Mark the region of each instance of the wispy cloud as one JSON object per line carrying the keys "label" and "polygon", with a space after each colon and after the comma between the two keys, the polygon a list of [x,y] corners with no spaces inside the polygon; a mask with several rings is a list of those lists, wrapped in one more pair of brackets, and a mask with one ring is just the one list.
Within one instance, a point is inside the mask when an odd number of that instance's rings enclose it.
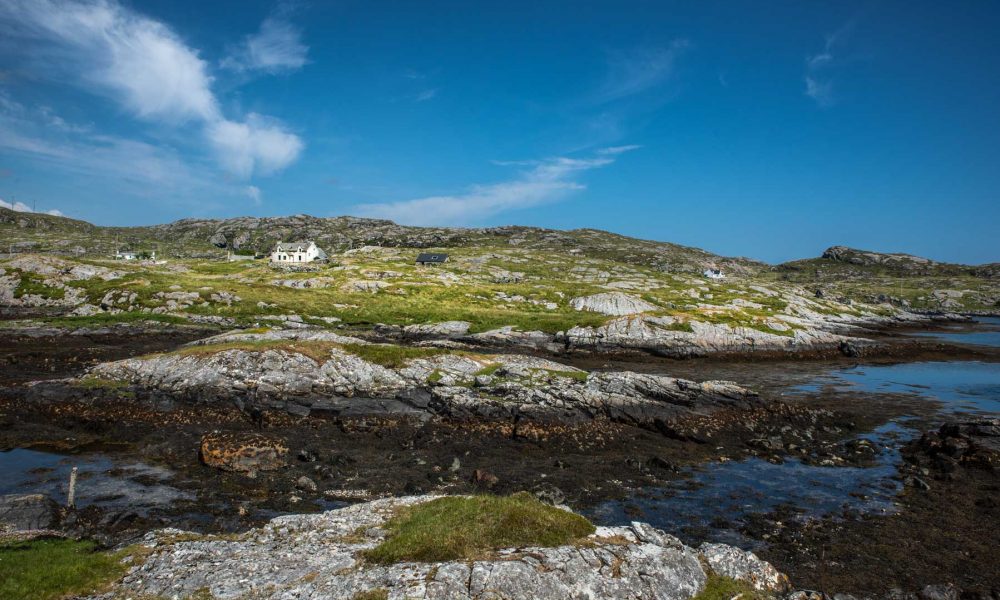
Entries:
{"label": "wispy cloud", "polygon": [[834,82],[832,70],[839,62],[838,52],[853,28],[853,23],[849,23],[826,37],[823,50],[806,58],[806,71],[804,77],[805,95],[811,98],[821,107],[829,107],[834,105],[837,100],[834,91]]}
{"label": "wispy cloud", "polygon": [[664,47],[649,47],[610,53],[607,76],[592,98],[594,103],[601,104],[633,96],[656,89],[670,80],[674,74],[676,61],[690,46],[687,40],[679,39]]}
{"label": "wispy cloud", "polygon": [[39,211],[35,211],[29,206],[19,201],[8,202],[0,198],[0,207],[12,210],[16,212],[20,212],[31,213],[36,212],[56,216],[65,216],[62,212],[56,209],[52,209]]}
{"label": "wispy cloud", "polygon": [[430,100],[436,97],[438,93],[438,88],[433,88],[431,89],[427,89],[420,92],[415,96],[414,100],[417,102],[422,102]]}
{"label": "wispy cloud", "polygon": [[618,155],[641,148],[642,145],[627,145],[607,147],[598,150],[597,153],[601,155]]}
{"label": "wispy cloud", "polygon": [[308,47],[302,42],[300,30],[282,17],[272,16],[263,21],[258,32],[247,36],[220,64],[225,68],[240,71],[260,71],[268,73],[275,73],[298,70],[307,63]]}
{"label": "wispy cloud", "polygon": [[466,225],[503,212],[530,207],[559,200],[571,193],[583,190],[586,186],[578,181],[578,176],[585,172],[612,164],[617,156],[629,150],[619,147],[617,152],[598,151],[595,156],[584,158],[556,157],[537,161],[518,161],[494,162],[500,165],[515,165],[525,167],[514,178],[503,182],[472,186],[461,194],[426,197],[396,202],[365,204],[355,207],[358,214],[391,219],[400,223],[418,225]]}
{"label": "wispy cloud", "polygon": [[260,189],[256,186],[250,185],[245,188],[245,192],[248,198],[250,198],[255,206],[260,206],[262,203],[262,193]]}
{"label": "wispy cloud", "polygon": [[[50,110],[28,107],[14,101],[0,91],[0,150],[30,158],[45,165],[53,174],[85,176],[88,181],[105,181],[127,194],[140,197],[168,198],[179,204],[202,202],[196,198],[231,196],[237,188],[224,182],[213,169],[183,159],[171,148],[138,140],[101,134],[88,127],[66,122]],[[52,127],[53,119],[58,119],[64,126]]]}
{"label": "wispy cloud", "polygon": [[[295,160],[303,148],[301,140],[274,120],[251,115],[244,121],[230,119],[223,115],[211,86],[212,82],[207,63],[166,25],[130,10],[113,0],[6,0],[0,4],[0,34],[12,39],[36,41],[42,43],[19,46],[27,61],[45,59],[41,70],[58,80],[69,79],[92,93],[109,96],[140,119],[160,124],[199,123],[217,153],[217,160],[237,176],[249,177],[256,172],[267,173],[279,170]],[[233,151],[239,156],[235,161],[231,156]]]}

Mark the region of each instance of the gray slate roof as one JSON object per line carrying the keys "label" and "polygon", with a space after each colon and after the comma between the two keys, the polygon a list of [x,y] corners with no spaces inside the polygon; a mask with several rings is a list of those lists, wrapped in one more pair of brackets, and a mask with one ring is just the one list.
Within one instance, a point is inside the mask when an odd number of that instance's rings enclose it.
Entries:
{"label": "gray slate roof", "polygon": [[448,261],[448,254],[442,253],[420,253],[415,262],[420,263],[442,263]]}

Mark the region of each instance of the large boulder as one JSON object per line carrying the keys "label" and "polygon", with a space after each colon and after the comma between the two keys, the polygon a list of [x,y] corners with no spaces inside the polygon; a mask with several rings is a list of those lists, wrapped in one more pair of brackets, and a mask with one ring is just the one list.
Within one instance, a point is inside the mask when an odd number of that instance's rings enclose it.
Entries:
{"label": "large boulder", "polygon": [[51,498],[42,494],[17,494],[0,496],[0,531],[18,531],[50,529],[57,524],[59,516],[59,507]]}
{"label": "large boulder", "polygon": [[202,438],[200,449],[200,458],[204,464],[227,471],[236,472],[253,475],[260,471],[277,470],[285,465],[288,452],[288,447],[278,439],[256,433],[239,433],[211,432]]}

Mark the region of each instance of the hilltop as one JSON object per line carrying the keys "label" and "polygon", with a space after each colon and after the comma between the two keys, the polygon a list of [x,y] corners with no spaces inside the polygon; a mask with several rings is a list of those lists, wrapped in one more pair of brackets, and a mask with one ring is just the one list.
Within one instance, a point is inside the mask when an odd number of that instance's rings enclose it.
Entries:
{"label": "hilltop", "polygon": [[767,267],[764,263],[748,259],[723,257],[700,249],[664,242],[642,240],[593,229],[564,231],[522,226],[475,228],[402,226],[388,220],[348,217],[319,218],[306,215],[267,218],[241,217],[226,219],[185,219],[166,224],[134,227],[104,227],[63,217],[33,213],[20,213],[0,208],[0,236],[21,251],[46,252],[106,257],[112,255],[116,246],[136,250],[158,250],[159,255],[180,258],[208,258],[224,256],[226,249],[248,252],[268,253],[277,241],[312,239],[329,252],[336,253],[363,246],[413,248],[510,247],[569,253],[588,258],[607,258],[627,264],[640,265],[667,272],[701,273],[705,268],[714,267],[741,273],[751,273]]}

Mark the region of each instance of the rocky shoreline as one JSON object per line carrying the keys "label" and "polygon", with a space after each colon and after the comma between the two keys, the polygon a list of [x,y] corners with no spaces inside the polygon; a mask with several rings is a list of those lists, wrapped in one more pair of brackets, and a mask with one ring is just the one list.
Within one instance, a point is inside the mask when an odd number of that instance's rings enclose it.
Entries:
{"label": "rocky shoreline", "polygon": [[353,598],[378,590],[383,598],[536,598],[540,600],[582,598],[688,600],[704,589],[709,572],[732,578],[765,592],[785,592],[789,585],[786,577],[753,554],[722,544],[703,544],[697,548],[688,547],[675,538],[638,521],[627,527],[599,527],[595,533],[572,546],[511,548],[498,551],[491,557],[474,560],[376,565],[358,557],[386,538],[385,523],[398,509],[437,498],[431,495],[380,500],[314,515],[280,516],[264,526],[226,540],[168,529],[148,534],[141,543],[147,556],[104,598],[156,596],[188,597],[202,592],[219,599],[242,598],[251,593],[255,598]]}

